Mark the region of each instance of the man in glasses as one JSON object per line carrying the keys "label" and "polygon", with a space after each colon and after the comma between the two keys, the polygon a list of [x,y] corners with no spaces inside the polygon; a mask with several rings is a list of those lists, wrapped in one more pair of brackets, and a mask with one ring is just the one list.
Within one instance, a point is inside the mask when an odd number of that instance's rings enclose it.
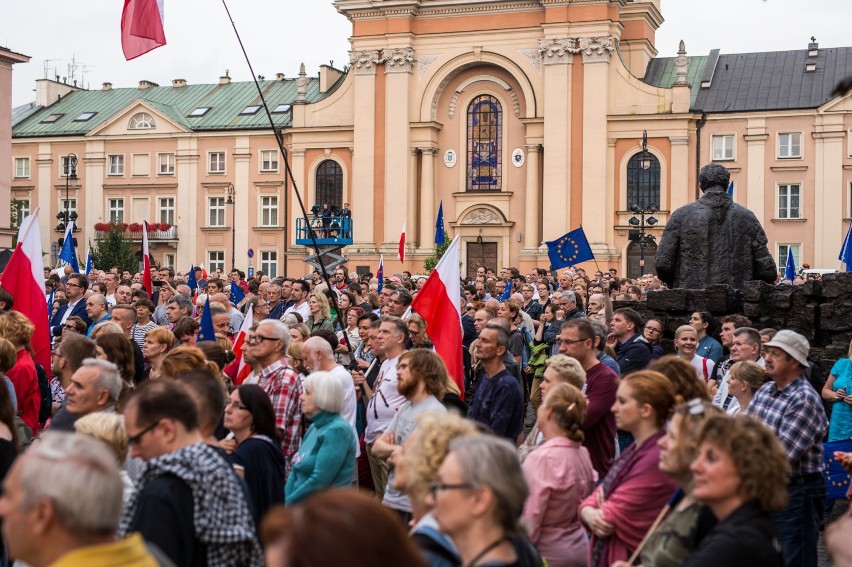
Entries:
{"label": "man in glasses", "polygon": [[76,273],[69,276],[65,286],[66,292],[66,297],[69,302],[66,306],[61,306],[51,321],[52,333],[53,336],[59,336],[62,332],[62,327],[70,316],[76,316],[81,318],[86,324],[88,328],[91,324],[91,320],[88,316],[86,310],[86,305],[85,294],[89,286],[88,282],[85,276]]}
{"label": "man in glasses", "polygon": [[301,440],[301,407],[300,403],[301,383],[296,372],[285,359],[289,342],[289,330],[281,321],[267,319],[260,322],[252,333],[247,336],[244,352],[254,371],[244,382],[259,385],[269,396],[276,415],[276,427],[279,431],[286,463],[286,471],[288,475],[292,464],[292,460],[298,451]]}

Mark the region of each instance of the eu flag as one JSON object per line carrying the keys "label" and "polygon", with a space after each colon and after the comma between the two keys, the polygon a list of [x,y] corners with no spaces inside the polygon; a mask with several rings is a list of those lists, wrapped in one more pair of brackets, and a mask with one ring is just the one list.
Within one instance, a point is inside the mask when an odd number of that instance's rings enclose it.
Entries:
{"label": "eu flag", "polygon": [[200,319],[200,329],[197,336],[197,342],[212,341],[216,341],[215,330],[213,325],[212,316],[210,308],[210,300],[208,296],[208,299],[204,306],[201,318]]}
{"label": "eu flag", "polygon": [[796,276],[796,269],[793,257],[792,246],[788,246],[788,252],[785,269],[785,273],[784,277],[792,282]]}
{"label": "eu flag", "polygon": [[193,292],[197,291],[198,285],[195,274],[195,267],[191,265],[191,268],[188,274],[187,281],[187,285]]}
{"label": "eu flag", "polygon": [[551,264],[551,269],[556,270],[586,261],[594,259],[594,256],[582,227],[568,233],[556,240],[546,242],[548,249],[548,254]]}
{"label": "eu flag", "polygon": [[730,181],[727,191],[728,196],[732,198],[733,200],[734,194],[734,181]]}
{"label": "eu flag", "polygon": [[852,272],[852,224],[850,226],[840,252],[838,259],[844,263],[846,267],[846,272]]}
{"label": "eu flag", "polygon": [[66,230],[61,251],[58,258],[71,265],[74,273],[79,273],[79,266],[74,245],[73,231],[74,225],[73,221],[70,221]]}
{"label": "eu flag", "polygon": [[443,215],[442,200],[439,205],[439,209],[438,214],[436,221],[435,244],[439,246],[443,244],[445,239],[445,233]]}
{"label": "eu flag", "polygon": [[235,306],[239,304],[245,297],[245,294],[236,282],[235,282],[230,285],[230,290],[229,301]]}
{"label": "eu flag", "polygon": [[844,499],[850,483],[850,473],[843,468],[842,462],[836,459],[834,455],[835,452],[852,452],[852,440],[845,440],[841,441],[829,442],[823,444],[824,452],[824,477],[826,486],[827,500],[833,500]]}
{"label": "eu flag", "polygon": [[512,282],[513,281],[509,280],[505,282],[505,287],[503,293],[497,299],[502,302],[507,300],[511,298],[512,288]]}
{"label": "eu flag", "polygon": [[378,293],[382,292],[384,286],[383,263],[383,256],[384,255],[380,256],[380,261],[377,272],[378,285],[377,289]]}
{"label": "eu flag", "polygon": [[85,270],[85,274],[88,276],[91,271],[92,271],[93,267],[93,257],[92,257],[90,249],[87,249],[86,263]]}

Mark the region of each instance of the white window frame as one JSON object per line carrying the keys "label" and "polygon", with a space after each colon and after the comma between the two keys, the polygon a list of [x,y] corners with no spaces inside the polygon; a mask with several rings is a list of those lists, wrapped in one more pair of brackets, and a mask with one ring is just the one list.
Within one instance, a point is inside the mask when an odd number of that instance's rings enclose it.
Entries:
{"label": "white window frame", "polygon": [[[803,159],[803,145],[804,137],[802,132],[779,132],[777,135],[777,159]],[[798,145],[799,149],[797,154],[792,154],[793,143],[792,145],[793,136],[798,136]],[[784,136],[790,136],[789,143],[785,146],[781,143]],[[783,151],[785,147],[788,147],[786,156]]]}
{"label": "white window frame", "polygon": [[279,212],[278,201],[278,195],[261,195],[259,198],[260,227],[277,227],[278,225]]}
{"label": "white window frame", "polygon": [[225,270],[225,250],[208,250],[206,255],[207,257],[207,262],[208,272],[211,273],[215,272],[218,267],[224,272]]}
{"label": "white window frame", "polygon": [[124,154],[109,154],[107,161],[107,172],[108,176],[124,176],[125,170],[125,158]]}
{"label": "white window frame", "polygon": [[787,248],[791,246],[793,247],[793,254],[794,262],[797,268],[801,267],[801,243],[777,243],[776,248],[778,269],[780,274],[783,275],[786,268],[787,253]]}
{"label": "white window frame", "polygon": [[264,274],[269,276],[270,280],[277,277],[278,265],[278,255],[277,250],[261,250],[260,252],[259,269],[264,272]]}
{"label": "white window frame", "polygon": [[13,161],[14,177],[16,179],[28,179],[31,175],[31,166],[30,157],[15,157]]}
{"label": "white window frame", "polygon": [[111,197],[107,199],[107,214],[109,222],[114,223],[124,223],[124,197]]}
{"label": "white window frame", "polygon": [[[715,134],[711,136],[712,160],[715,161],[732,161],[736,160],[736,136],[733,134]],[[720,141],[719,153],[717,153],[717,141]]]}
{"label": "white window frame", "polygon": [[207,213],[208,227],[213,228],[226,228],[226,198],[223,196],[209,196],[207,202]]}
{"label": "white window frame", "polygon": [[158,153],[158,165],[157,174],[161,176],[175,176],[175,153]]}
{"label": "white window frame", "polygon": [[[60,167],[60,177],[63,178],[67,177],[69,173],[69,162],[68,155],[63,155],[65,156],[61,156]],[[79,160],[74,172],[79,178]]]}
{"label": "white window frame", "polygon": [[[803,187],[801,183],[794,183],[779,183],[776,187],[776,218],[786,220],[795,220],[802,219],[803,199]],[[797,189],[798,204],[796,208],[796,215],[791,215],[791,200],[793,187]],[[782,209],[782,199],[784,199],[784,206]]]}
{"label": "white window frame", "polygon": [[158,218],[160,223],[165,223],[173,225],[175,224],[175,197],[171,196],[167,197],[158,197]]}
{"label": "white window frame", "polygon": [[175,254],[169,253],[165,253],[164,256],[163,266],[165,267],[169,267],[174,268],[175,264]]}
{"label": "white window frame", "polygon": [[[207,173],[216,175],[225,174],[226,172],[226,163],[227,155],[225,151],[211,151],[207,153]],[[214,156],[221,156],[221,162],[217,157],[214,164]]]}
{"label": "white window frame", "polygon": [[18,211],[18,221],[19,223],[25,218],[30,215],[31,210],[30,207],[31,203],[29,198],[16,199]]}
{"label": "white window frame", "polygon": [[128,130],[139,130],[156,129],[156,123],[153,116],[146,112],[138,112],[132,116],[128,124]]}
{"label": "white window frame", "polygon": [[278,150],[272,149],[274,150],[260,150],[260,172],[265,173],[277,173],[279,169]]}
{"label": "white window frame", "polygon": [[[77,198],[73,197],[68,199],[68,209],[69,215],[74,212],[77,212]],[[63,195],[59,200],[58,212],[63,213],[65,212],[66,200]]]}

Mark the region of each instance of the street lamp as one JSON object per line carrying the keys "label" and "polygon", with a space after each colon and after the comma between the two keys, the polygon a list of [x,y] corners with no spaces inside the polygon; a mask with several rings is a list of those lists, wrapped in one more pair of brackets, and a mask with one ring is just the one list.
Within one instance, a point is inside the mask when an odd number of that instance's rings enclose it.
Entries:
{"label": "street lamp", "polygon": [[235,189],[233,184],[229,183],[227,190],[227,197],[226,204],[231,205],[232,211],[232,221],[231,225],[232,239],[232,272],[236,267],[236,260],[235,237]]}
{"label": "street lamp", "polygon": [[70,188],[78,188],[78,182],[77,171],[78,157],[73,153],[69,153],[66,157],[66,185],[64,211],[57,214],[57,219],[61,221],[56,228],[57,233],[65,231],[69,221],[74,222],[77,220],[78,216],[77,212],[69,213],[70,207]]}
{"label": "street lamp", "polygon": [[652,227],[659,222],[657,218],[652,215],[658,210],[657,206],[653,204],[640,206],[639,204],[634,203],[629,210],[640,217],[633,216],[627,221],[631,226],[638,227],[638,230],[631,230],[629,236],[630,241],[638,241],[640,249],[640,277],[644,275],[645,259],[644,251],[646,246],[656,240],[654,236],[650,234],[646,234],[646,227]]}
{"label": "street lamp", "polygon": [[647,131],[643,129],[642,148],[642,153],[640,159],[640,166],[642,170],[646,171],[650,169],[652,164],[650,155],[647,150]]}

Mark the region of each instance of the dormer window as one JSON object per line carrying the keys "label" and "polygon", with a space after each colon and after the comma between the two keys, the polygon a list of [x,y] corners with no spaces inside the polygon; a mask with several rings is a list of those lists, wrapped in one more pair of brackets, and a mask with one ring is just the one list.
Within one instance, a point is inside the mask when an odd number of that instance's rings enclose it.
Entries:
{"label": "dormer window", "polygon": [[260,105],[250,105],[243,109],[240,113],[240,115],[253,115],[257,113],[261,107]]}
{"label": "dormer window", "polygon": [[145,112],[141,112],[134,115],[131,119],[128,127],[130,130],[153,129],[155,128],[155,122],[152,116]]}
{"label": "dormer window", "polygon": [[206,115],[206,113],[212,108],[208,107],[198,107],[193,110],[193,111],[189,113],[188,117],[200,117]]}

